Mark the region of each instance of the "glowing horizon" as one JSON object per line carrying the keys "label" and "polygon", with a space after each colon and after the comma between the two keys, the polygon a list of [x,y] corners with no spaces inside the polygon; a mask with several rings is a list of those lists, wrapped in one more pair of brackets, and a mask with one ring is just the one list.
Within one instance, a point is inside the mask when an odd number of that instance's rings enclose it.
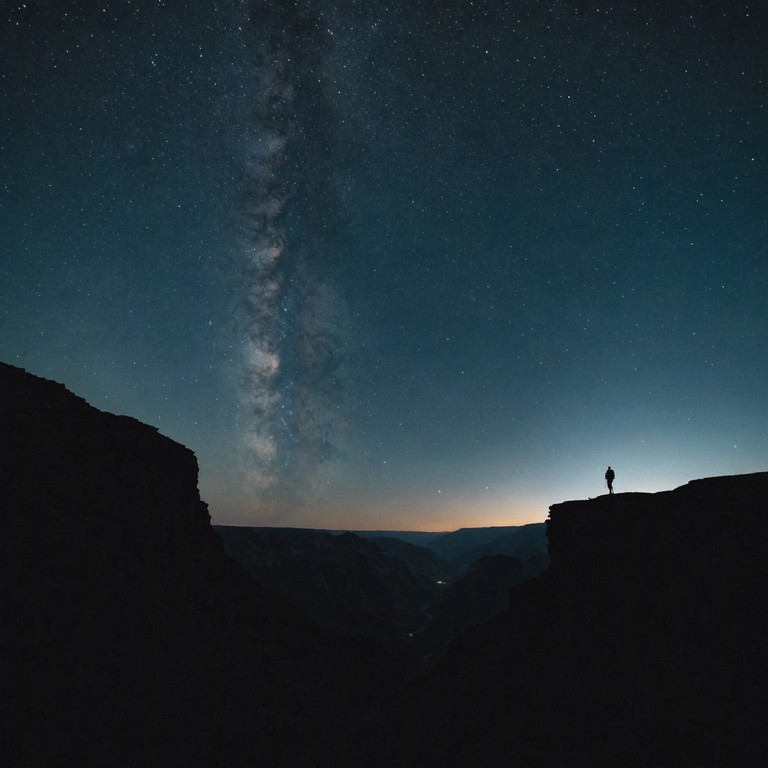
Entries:
{"label": "glowing horizon", "polygon": [[140,419],[195,452],[200,466],[199,489],[215,521],[325,528],[436,530],[542,521],[553,503],[604,494],[604,469],[614,466],[616,492],[669,490],[698,477],[756,472],[768,467],[768,187],[768,116],[763,104],[766,27],[726,0],[701,7],[595,9],[588,4],[523,4],[515,15],[489,4],[383,2],[220,3],[181,3],[184,14],[151,13],[137,4],[130,24],[73,11],[64,26],[53,3],[10,8],[4,52],[13,65],[6,78],[1,237],[0,358],[62,384],[94,406]]}

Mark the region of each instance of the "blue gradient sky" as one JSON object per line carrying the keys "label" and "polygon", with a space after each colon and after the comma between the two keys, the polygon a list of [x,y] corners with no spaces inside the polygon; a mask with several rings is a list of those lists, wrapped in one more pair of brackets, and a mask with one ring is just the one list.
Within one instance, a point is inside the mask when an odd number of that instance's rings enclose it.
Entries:
{"label": "blue gradient sky", "polygon": [[217,523],[437,530],[543,520],[551,503],[601,494],[606,465],[615,467],[617,491],[659,491],[705,476],[768,469],[768,186],[766,96],[768,18],[764,4],[741,2],[620,3],[606,9],[582,2],[319,2],[106,2],[12,5],[1,16],[0,358],[64,384],[99,408],[139,418],[194,450],[200,462],[200,488]]}

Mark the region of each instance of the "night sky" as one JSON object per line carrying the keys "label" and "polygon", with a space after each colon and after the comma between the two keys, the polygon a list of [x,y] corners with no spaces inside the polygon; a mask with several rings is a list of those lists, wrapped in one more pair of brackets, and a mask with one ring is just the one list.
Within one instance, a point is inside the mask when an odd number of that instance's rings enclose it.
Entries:
{"label": "night sky", "polygon": [[542,521],[551,503],[605,493],[603,473],[614,466],[616,492],[666,490],[698,477],[768,470],[768,54],[768,11],[764,2],[628,2],[303,0],[272,2],[161,0],[3,3],[0,44],[0,359],[59,382],[101,409],[136,417],[196,451],[201,493],[217,523],[436,530]]}

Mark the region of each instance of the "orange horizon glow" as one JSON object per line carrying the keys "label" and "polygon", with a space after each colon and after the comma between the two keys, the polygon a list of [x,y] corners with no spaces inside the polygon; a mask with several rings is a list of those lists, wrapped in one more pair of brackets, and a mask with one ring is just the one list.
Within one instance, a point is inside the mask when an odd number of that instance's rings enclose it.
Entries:
{"label": "orange horizon glow", "polygon": [[252,527],[301,528],[317,530],[386,531],[404,531],[428,533],[443,533],[465,528],[477,528],[521,526],[545,521],[548,515],[548,505],[500,503],[498,499],[480,503],[476,500],[457,499],[430,504],[423,501],[384,501],[354,503],[347,501],[295,510],[268,511],[249,505],[231,505],[220,499],[210,505],[212,524]]}

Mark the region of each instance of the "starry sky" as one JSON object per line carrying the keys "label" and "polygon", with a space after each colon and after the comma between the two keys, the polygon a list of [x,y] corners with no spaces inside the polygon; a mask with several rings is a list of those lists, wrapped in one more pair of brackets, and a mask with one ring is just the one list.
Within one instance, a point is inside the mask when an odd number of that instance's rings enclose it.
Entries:
{"label": "starry sky", "polygon": [[437,530],[543,521],[550,503],[604,494],[604,469],[614,466],[616,492],[666,490],[698,477],[768,470],[768,119],[768,11],[764,2],[527,0],[390,0],[96,0],[4,3],[0,46],[0,359],[65,384],[100,409],[135,416],[196,451],[201,490],[216,523],[340,528]]}

